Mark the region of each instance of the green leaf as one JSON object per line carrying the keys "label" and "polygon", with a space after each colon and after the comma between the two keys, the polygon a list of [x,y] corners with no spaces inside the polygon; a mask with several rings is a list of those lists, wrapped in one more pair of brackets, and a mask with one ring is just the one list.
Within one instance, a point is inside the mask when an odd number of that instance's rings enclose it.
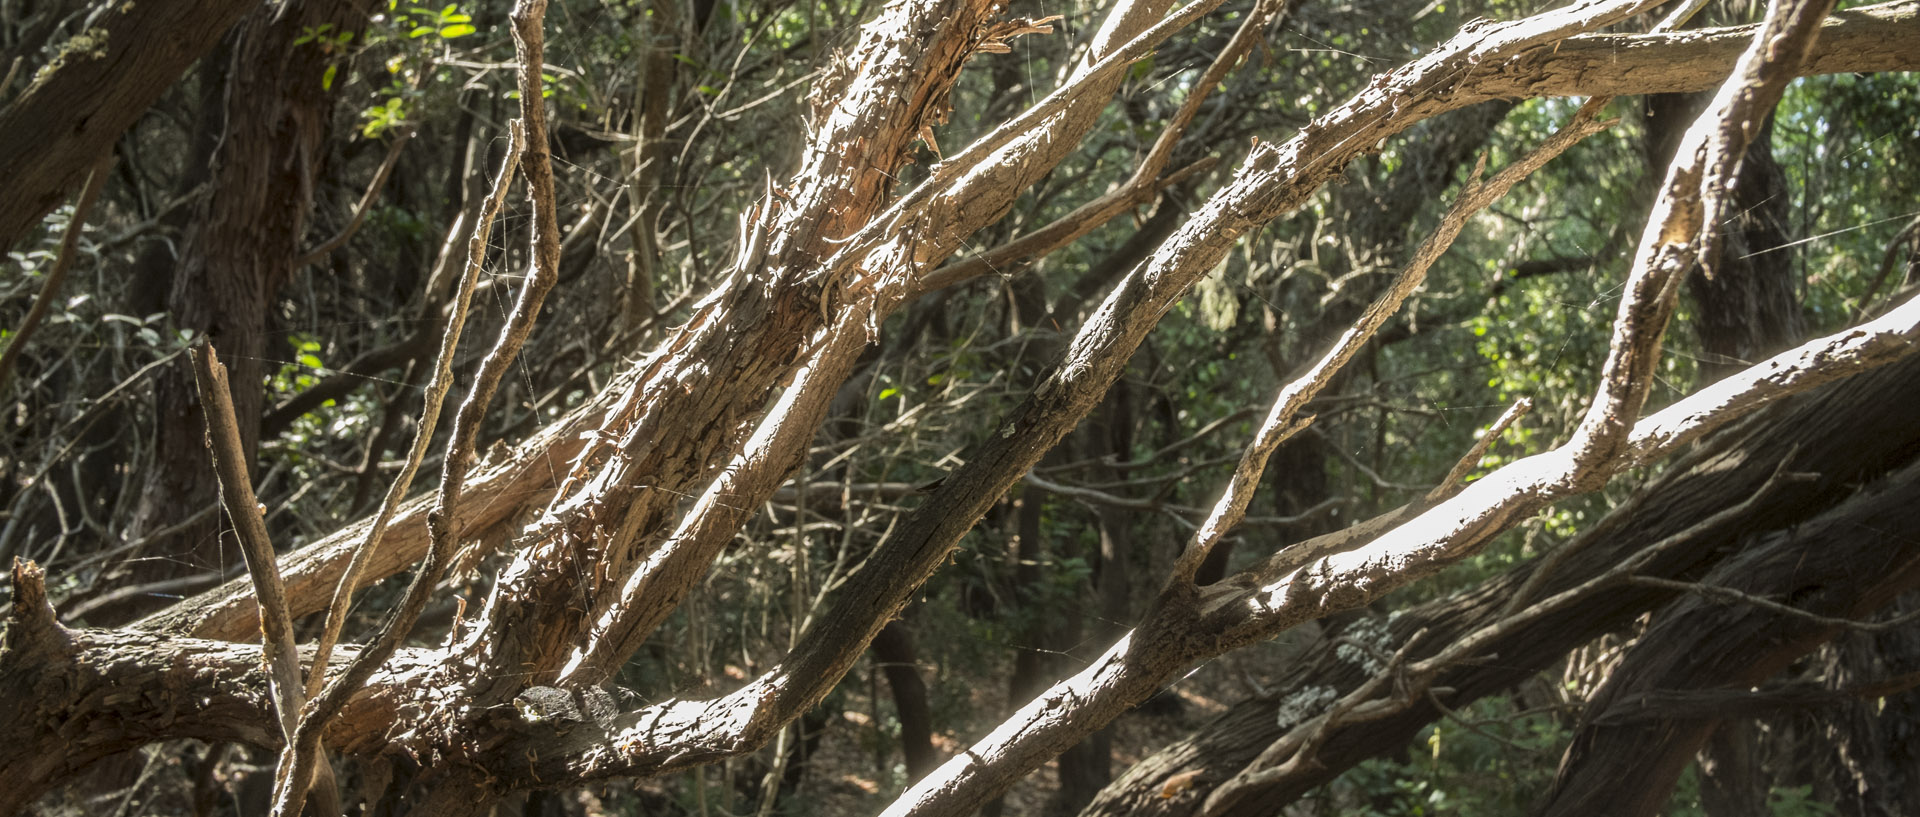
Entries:
{"label": "green leaf", "polygon": [[879,394],[879,399],[883,401],[899,394],[899,389],[890,387],[882,390]]}
{"label": "green leaf", "polygon": [[423,25],[413,28],[409,33],[409,38],[418,38],[435,32],[435,28],[431,26]]}
{"label": "green leaf", "polygon": [[439,36],[443,39],[451,39],[467,35],[473,33],[477,30],[473,25],[462,23],[442,27],[439,31]]}
{"label": "green leaf", "polygon": [[338,64],[329,64],[323,73],[322,82],[323,90],[330,91],[337,73]]}
{"label": "green leaf", "polygon": [[329,23],[324,23],[316,27],[306,27],[293,44],[301,45],[324,38],[328,31],[334,27]]}

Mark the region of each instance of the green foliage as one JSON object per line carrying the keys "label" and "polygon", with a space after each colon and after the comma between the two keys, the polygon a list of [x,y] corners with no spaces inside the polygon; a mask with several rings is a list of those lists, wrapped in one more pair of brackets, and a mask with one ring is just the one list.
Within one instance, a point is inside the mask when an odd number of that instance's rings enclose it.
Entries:
{"label": "green foliage", "polygon": [[407,102],[401,97],[396,96],[387,99],[364,110],[361,115],[365,122],[361,133],[368,138],[376,138],[389,130],[404,124],[407,119]]}
{"label": "green foliage", "polygon": [[1551,713],[1516,713],[1506,697],[1485,698],[1459,713],[1461,720],[1445,720],[1423,731],[1414,745],[1425,748],[1420,754],[1401,760],[1378,758],[1366,761],[1341,777],[1336,788],[1355,800],[1354,809],[1343,813],[1372,817],[1486,817],[1490,815],[1522,814],[1551,785],[1561,749],[1570,734],[1567,726]]}
{"label": "green foliage", "polygon": [[[1773,132],[1775,152],[1793,190],[1795,206],[1793,230],[1805,242],[1796,249],[1805,278],[1804,311],[1815,331],[1828,331],[1856,319],[1859,301],[1893,235],[1920,212],[1920,127],[1912,113],[1920,103],[1920,84],[1907,74],[1865,75],[1843,74],[1802,79],[1792,85],[1775,114]],[[1883,297],[1895,282],[1888,282],[1880,290]]]}
{"label": "green foliage", "polygon": [[389,0],[384,14],[375,14],[357,48],[353,31],[337,31],[331,23],[309,28],[294,42],[297,47],[318,47],[330,60],[320,80],[323,88],[332,91],[339,82],[340,66],[354,62],[379,64],[385,68],[385,77],[369,72],[357,78],[367,97],[375,101],[360,110],[363,137],[374,139],[408,122],[416,107],[446,93],[433,84],[455,82],[454,75],[438,68],[442,50],[453,42],[477,32],[470,15],[458,3],[435,7]]}
{"label": "green foliage", "polygon": [[[474,33],[476,29],[471,23],[471,16],[461,11],[457,4],[450,4],[438,9],[409,4],[404,11],[414,25],[407,33],[408,39],[416,39],[431,35],[443,40],[451,40]],[[398,0],[389,0],[389,12],[398,12]]]}

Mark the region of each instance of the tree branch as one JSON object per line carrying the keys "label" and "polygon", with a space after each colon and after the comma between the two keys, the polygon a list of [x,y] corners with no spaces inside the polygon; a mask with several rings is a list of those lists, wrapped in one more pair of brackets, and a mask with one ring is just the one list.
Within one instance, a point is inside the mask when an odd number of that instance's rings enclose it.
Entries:
{"label": "tree branch", "polygon": [[[339,636],[355,590],[386,529],[411,486],[411,482],[430,445],[446,393],[451,388],[453,362],[477,280],[484,263],[488,238],[495,218],[506,197],[519,164],[526,138],[521,120],[509,122],[508,144],[491,192],[485,200],[471,236],[468,261],[443,332],[435,370],[426,390],[421,416],[405,465],[392,483],[361,544],[353,552],[334,593],[316,650],[307,695],[317,695],[332,647]],[[323,720],[333,713],[319,715]]]}
{"label": "tree branch", "polygon": [[[224,507],[237,535],[262,613],[261,633],[269,671],[275,709],[283,738],[291,742],[305,695],[301,681],[301,670],[284,593],[265,523],[262,507],[254,497],[225,367],[221,365],[212,345],[202,338],[197,348],[189,349]],[[323,761],[304,771],[295,802],[306,800],[308,782],[315,777],[322,787],[314,792],[310,802],[318,817],[331,817],[339,813],[339,795],[330,770]]]}
{"label": "tree branch", "polygon": [[58,255],[46,276],[28,312],[0,355],[0,395],[3,395],[18,357],[50,309],[51,302],[58,294],[76,253],[79,235],[102,188],[113,162],[113,155],[110,151],[92,169],[63,234]]}
{"label": "tree branch", "polygon": [[402,148],[408,143],[414,134],[414,128],[408,127],[400,130],[352,214],[348,223],[334,236],[296,259],[290,269],[297,271],[309,265],[318,263],[349,240],[363,223],[372,205],[397,162]]}
{"label": "tree branch", "polygon": [[303,766],[317,754],[321,729],[353,692],[392,654],[414,625],[445,570],[461,534],[461,521],[455,517],[466,476],[476,457],[476,441],[491,398],[531,331],[544,299],[558,279],[559,239],[542,78],[546,0],[518,0],[510,15],[517,54],[522,126],[526,147],[521,163],[534,212],[531,235],[532,268],[496,343],[481,364],[473,386],[457,413],[443,464],[442,477],[433,509],[428,515],[429,546],[425,562],[370,647],[317,697],[283,756],[276,790],[275,817],[290,817],[297,813]]}

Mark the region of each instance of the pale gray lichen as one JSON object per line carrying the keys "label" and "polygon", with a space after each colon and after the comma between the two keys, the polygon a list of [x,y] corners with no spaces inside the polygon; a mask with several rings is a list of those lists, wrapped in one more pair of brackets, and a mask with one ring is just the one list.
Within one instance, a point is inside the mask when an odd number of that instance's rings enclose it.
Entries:
{"label": "pale gray lichen", "polygon": [[1335,649],[1337,659],[1357,666],[1369,674],[1377,674],[1385,670],[1386,666],[1379,656],[1391,653],[1391,635],[1385,619],[1367,618],[1352,623],[1341,635],[1341,643]]}
{"label": "pale gray lichen", "polygon": [[1293,693],[1282,699],[1279,704],[1276,717],[1277,726],[1282,730],[1287,730],[1317,715],[1336,699],[1337,693],[1334,688],[1326,686],[1309,686]]}
{"label": "pale gray lichen", "polygon": [[534,686],[522,691],[513,701],[514,706],[526,723],[560,726],[584,720],[584,716],[572,694],[559,688],[543,686]]}

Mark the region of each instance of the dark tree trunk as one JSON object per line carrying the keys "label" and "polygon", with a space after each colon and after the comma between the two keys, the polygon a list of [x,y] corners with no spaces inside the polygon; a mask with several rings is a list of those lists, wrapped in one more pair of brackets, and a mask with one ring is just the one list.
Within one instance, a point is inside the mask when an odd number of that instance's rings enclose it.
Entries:
{"label": "dark tree trunk", "polygon": [[[232,60],[232,49],[236,33],[222,38],[201,62],[194,74],[192,94],[198,111],[182,169],[170,192],[174,197],[185,196],[209,181],[210,162],[224,128],[225,107],[223,97]],[[143,239],[133,267],[133,280],[128,288],[128,313],[143,316],[168,310],[175,268],[182,261],[177,255],[178,246],[161,234]],[[161,221],[173,235],[183,235],[188,231],[197,208],[176,207]]]}
{"label": "dark tree trunk", "polygon": [[[1768,703],[1764,692],[1750,691],[1840,632],[1840,626],[1705,595],[1687,595],[1662,612],[1590,702],[1564,759],[1552,795],[1535,813],[1559,817],[1655,815],[1662,811],[1682,771],[1718,726]],[[1833,509],[1791,529],[1775,532],[1716,567],[1700,583],[1784,604],[1814,616],[1865,618],[1920,582],[1920,540],[1903,533],[1920,527],[1920,465],[1909,465]]]}
{"label": "dark tree trunk", "polygon": [[1734,720],[1721,723],[1700,752],[1700,799],[1702,809],[1708,817],[1748,817],[1766,813],[1767,787],[1754,785],[1765,778],[1756,750],[1758,735],[1753,722],[1749,720]]}
{"label": "dark tree trunk", "polygon": [[[1712,278],[1698,265],[1688,274],[1687,285],[1695,306],[1692,325],[1700,343],[1700,373],[1702,382],[1713,382],[1800,341],[1804,335],[1792,251],[1772,251],[1788,244],[1789,196],[1784,173],[1771,154],[1771,117],[1748,147],[1733,195],[1734,218],[1727,229]],[[1754,741],[1762,736],[1749,722],[1729,723],[1716,730],[1701,754],[1701,798],[1709,817],[1739,817],[1764,806],[1772,781],[1761,768]],[[1684,134],[1710,101],[1712,94],[1658,94],[1645,97],[1649,184],[1661,180]]]}
{"label": "dark tree trunk", "polygon": [[104,155],[145,110],[256,3],[243,0],[210,0],[184,3],[129,3],[106,6],[85,33],[61,47],[62,57],[28,72],[36,78],[23,93],[0,109],[0,179],[7,179],[8,194],[0,197],[0,251],[30,231],[82,181],[91,166]]}
{"label": "dark tree trunk", "polygon": [[870,646],[887,680],[901,726],[901,739],[909,780],[916,781],[938,765],[940,758],[932,743],[932,720],[926,685],[918,672],[917,655],[911,633],[903,620],[896,620],[883,627]]}
{"label": "dark tree trunk", "polygon": [[[1127,510],[1100,505],[1093,509],[1097,543],[1091,557],[1095,616],[1091,627],[1080,626],[1078,637],[1061,640],[1069,646],[1070,671],[1077,671],[1106,650],[1124,632],[1130,620],[1130,560],[1135,557],[1129,532],[1132,528]],[[1048,815],[1075,814],[1112,781],[1112,726],[1108,726],[1062,753],[1057,762],[1059,786],[1045,808]],[[1077,437],[1083,442],[1082,459],[1095,462],[1127,460],[1132,449],[1133,395],[1123,377]],[[1087,472],[1097,482],[1114,483],[1122,479],[1122,471],[1105,465],[1093,465]]]}
{"label": "dark tree trunk", "polygon": [[[1806,332],[1799,303],[1793,251],[1787,250],[1790,198],[1784,173],[1772,156],[1771,116],[1748,147],[1733,194],[1733,221],[1722,231],[1725,239],[1711,279],[1697,266],[1686,278],[1696,309],[1693,325],[1701,344],[1700,366],[1703,381],[1712,382],[1800,342]],[[1647,129],[1646,149],[1653,181],[1662,177],[1684,133],[1711,99],[1711,94],[1657,94],[1646,97]]]}
{"label": "dark tree trunk", "polygon": [[[315,184],[325,163],[334,96],[322,87],[321,76],[333,58],[315,44],[294,42],[320,25],[357,35],[367,20],[366,0],[313,0],[289,9],[262,7],[243,24],[233,50],[234,66],[224,96],[224,132],[210,164],[211,189],[186,235],[168,298],[174,326],[208,336],[229,368],[243,445],[250,457],[256,448],[269,357],[268,313],[300,250]],[[184,359],[160,377],[156,387],[157,422],[155,459],[131,528],[142,535],[173,526],[216,502],[216,483],[204,445],[205,423]],[[153,544],[125,566],[134,581],[151,581],[237,563],[236,554],[223,546],[217,517]],[[140,609],[114,609],[102,616],[119,619]]]}
{"label": "dark tree trunk", "polygon": [[[1910,690],[1877,698],[1851,697],[1820,710],[1810,738],[1813,745],[1799,758],[1809,761],[1816,800],[1834,806],[1839,817],[1903,817],[1920,813],[1920,693]],[[1909,677],[1920,671],[1920,632],[1909,626],[1877,633],[1857,632],[1844,634],[1823,647],[1817,666],[1830,687],[1854,688],[1893,678]],[[1920,599],[1910,592],[1895,610],[1903,615],[1920,609]]]}
{"label": "dark tree trunk", "polygon": [[[1694,580],[1754,535],[1804,523],[1851,496],[1858,486],[1920,457],[1920,428],[1906,408],[1920,399],[1920,361],[1911,359],[1820,390],[1731,427],[1674,463],[1667,473],[1635,493],[1637,497],[1565,547],[1577,548],[1532,594],[1536,599],[1571,588],[1615,566],[1624,557],[1750,498],[1766,480],[1771,465],[1791,458],[1791,470],[1819,474],[1816,481],[1786,486],[1773,501],[1699,532],[1686,546],[1667,550],[1640,570],[1640,575]],[[1214,787],[1241,771],[1287,731],[1276,720],[1283,701],[1302,691],[1324,686],[1345,694],[1365,679],[1353,664],[1337,659],[1331,644],[1320,643],[1305,653],[1313,658],[1286,675],[1272,694],[1241,702],[1194,734],[1137,763],[1082,813],[1088,815],[1192,815]],[[1463,665],[1437,676],[1433,686],[1454,690],[1444,703],[1455,711],[1482,696],[1503,694],[1561,659],[1569,650],[1623,626],[1674,596],[1670,590],[1622,586],[1500,637],[1486,646],[1500,661]],[[1311,764],[1251,791],[1240,804],[1223,806],[1218,814],[1265,814],[1330,780],[1352,765],[1402,746],[1441,713],[1423,700],[1392,716],[1333,729]],[[1536,560],[1460,594],[1408,609],[1393,621],[1387,652],[1397,648],[1415,631],[1427,630],[1423,644],[1444,645],[1499,619],[1510,600],[1541,567]],[[1174,797],[1160,796],[1173,780],[1192,784]],[[1432,654],[1433,649],[1416,649],[1410,659]]]}

